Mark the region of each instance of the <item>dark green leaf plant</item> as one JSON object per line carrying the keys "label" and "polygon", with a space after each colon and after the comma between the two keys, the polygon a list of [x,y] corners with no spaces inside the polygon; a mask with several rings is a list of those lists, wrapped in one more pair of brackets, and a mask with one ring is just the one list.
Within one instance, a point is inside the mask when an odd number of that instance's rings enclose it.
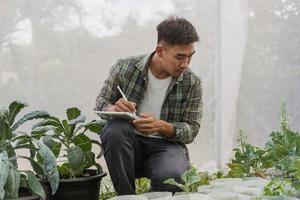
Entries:
{"label": "dark green leaf plant", "polygon": [[[54,194],[58,187],[58,180],[59,180],[55,157],[48,147],[43,142],[43,137],[41,140],[37,140],[29,134],[19,131],[19,127],[26,122],[30,120],[46,118],[50,115],[44,111],[33,111],[26,114],[17,121],[15,123],[15,120],[20,111],[28,105],[26,103],[18,101],[13,101],[8,108],[5,107],[0,104],[0,200],[18,198],[19,196],[18,192],[21,186],[26,188],[33,193],[39,195],[43,199],[45,199],[45,193],[36,175],[31,170],[20,170],[17,161],[19,159],[24,159],[28,160],[33,168],[38,169],[35,171],[38,175],[42,175],[49,179]],[[41,162],[39,163],[33,160],[33,155],[40,155]],[[27,152],[31,156],[26,156],[26,150]]]}
{"label": "dark green leaf plant", "polygon": [[272,161],[266,157],[268,156],[267,152],[264,149],[254,146],[248,143],[247,142],[247,138],[240,129],[239,135],[237,140],[239,144],[240,145],[232,150],[235,152],[234,157],[231,161],[231,162],[227,164],[230,170],[229,169],[228,177],[237,178],[242,178],[246,177],[257,176],[264,177],[265,175],[265,169],[270,167]]}
{"label": "dark green leaf plant", "polygon": [[271,140],[268,141],[265,148],[268,153],[270,158],[272,159],[273,167],[281,172],[281,176],[284,178],[288,178],[291,177],[294,170],[291,167],[295,160],[299,159],[300,153],[300,136],[298,132],[294,132],[290,127],[288,120],[286,109],[284,103],[281,108],[280,119],[280,131],[272,132],[270,136]]}
{"label": "dark green leaf plant", "polygon": [[183,173],[181,177],[181,183],[176,182],[173,178],[168,179],[164,181],[164,183],[174,185],[178,187],[184,191],[185,192],[196,192],[198,191],[198,187],[202,185],[208,185],[209,183],[209,177],[207,173],[199,172],[198,172],[196,168],[192,166],[190,166],[190,168]]}
{"label": "dark green leaf plant", "polygon": [[284,103],[281,108],[280,117],[280,127],[279,131],[272,132],[270,136],[271,138],[266,144],[265,148],[268,153],[270,158],[272,158],[273,168],[280,173],[274,174],[270,174],[272,179],[269,184],[265,187],[264,191],[265,195],[286,195],[291,196],[300,197],[300,137],[299,133],[292,130],[290,126],[285,105]]}
{"label": "dark green leaf plant", "polygon": [[[60,119],[57,117],[51,116],[32,126],[32,134],[37,136],[39,138],[43,138],[42,140],[51,150],[54,154],[58,163],[59,178],[68,179],[80,177],[89,176],[92,174],[87,173],[87,169],[94,167],[97,169],[97,173],[100,174],[102,170],[101,166],[96,162],[96,158],[100,158],[102,155],[102,147],[100,142],[92,139],[87,135],[87,131],[99,135],[104,125],[104,122],[100,120],[93,120],[86,123],[86,117],[82,115],[80,110],[74,106],[66,110],[67,119]],[[93,144],[100,149],[100,153],[96,156],[92,149]],[[37,155],[36,159],[40,162],[40,158]]]}

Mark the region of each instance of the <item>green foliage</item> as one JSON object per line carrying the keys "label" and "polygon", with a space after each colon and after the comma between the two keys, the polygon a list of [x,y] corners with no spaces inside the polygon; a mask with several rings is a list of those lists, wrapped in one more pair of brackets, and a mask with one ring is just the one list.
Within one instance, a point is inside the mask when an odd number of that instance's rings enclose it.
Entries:
{"label": "green foliage", "polygon": [[[243,136],[241,132],[238,140],[239,144],[239,148],[232,149],[235,151],[235,156],[228,165],[230,169],[228,176],[231,177],[238,177],[259,176],[263,177],[268,176],[273,179],[265,186],[264,194],[268,196],[279,196],[286,195],[299,197],[300,187],[300,136],[298,132],[291,131],[284,103],[281,108],[280,117],[280,130],[272,132],[270,135],[270,140],[268,141],[263,149],[254,146],[246,143],[246,137]],[[268,168],[270,172],[266,172]]]}
{"label": "green foliage", "polygon": [[289,179],[276,178],[276,179],[271,180],[264,188],[264,195],[269,196],[295,196],[297,192],[292,186],[292,181]]}
{"label": "green foliage", "polygon": [[142,177],[144,178],[140,178],[135,180],[136,190],[136,194],[142,194],[148,192],[149,192],[150,188],[151,181],[149,179]]}
{"label": "green foliage", "polygon": [[[67,118],[61,120],[57,117],[51,116],[32,126],[32,134],[37,138],[43,137],[42,141],[44,142],[53,153],[57,159],[59,159],[61,163],[58,168],[60,178],[74,178],[83,176],[85,170],[93,166],[97,168],[98,173],[102,172],[101,166],[97,164],[95,159],[102,156],[102,150],[101,143],[95,140],[90,139],[86,134],[87,131],[99,135],[104,125],[103,121],[94,120],[85,124],[86,117],[82,115],[80,110],[77,107],[67,108],[66,112]],[[92,145],[97,145],[101,152],[96,156],[92,151]],[[38,153],[35,158],[40,161]]]}
{"label": "green foliage", "polygon": [[46,175],[48,180],[50,181],[50,185],[52,190],[52,194],[53,194],[57,191],[59,182],[59,176],[57,168],[55,156],[54,155],[47,145],[44,144],[42,139],[41,138],[38,142],[39,150],[38,152],[42,159],[42,163],[41,163]]}
{"label": "green foliage", "polygon": [[284,104],[281,109],[280,122],[280,130],[276,132],[272,132],[270,136],[271,140],[267,142],[266,146],[266,150],[269,154],[269,157],[271,157],[273,162],[273,166],[281,172],[282,176],[287,178],[290,177],[293,170],[291,170],[290,166],[296,158],[300,156],[300,136],[298,132],[295,132],[290,129],[287,116],[286,110]]}
{"label": "green foliage", "polygon": [[202,185],[206,185],[209,184],[209,178],[207,173],[203,173],[197,172],[197,170],[195,167],[191,166],[188,170],[185,171],[181,177],[182,184],[177,182],[172,178],[165,180],[164,183],[174,185],[180,188],[185,192],[197,192],[198,187]]}
{"label": "green foliage", "polygon": [[[107,184],[102,184],[100,188],[100,193],[99,200],[106,200],[111,198],[115,196],[117,196],[117,194],[114,189],[111,183],[105,183]],[[149,192],[151,182],[149,179],[142,177],[144,178],[139,178],[135,180],[136,194],[142,194],[148,192]]]}
{"label": "green foliage", "polygon": [[99,200],[107,200],[113,197],[117,196],[117,194],[113,189],[112,185],[111,184],[109,185],[105,184],[104,186],[102,183],[100,190]]}
{"label": "green foliage", "polygon": [[[0,106],[0,200],[4,199],[17,198],[20,185],[23,183],[31,192],[41,196],[44,200],[45,196],[44,191],[36,176],[30,171],[22,171],[18,170],[17,158],[26,159],[30,161],[32,168],[37,169],[38,174],[46,176],[48,172],[47,169],[52,166],[56,166],[56,161],[53,159],[54,155],[46,145],[43,149],[40,145],[36,146],[37,140],[29,134],[22,132],[18,130],[20,126],[30,120],[37,119],[43,119],[50,116],[46,111],[33,111],[24,115],[16,123],[15,120],[20,111],[27,106],[27,104],[19,101],[14,101],[9,105],[8,109],[1,105]],[[36,154],[41,151],[46,151],[41,156],[41,163],[38,163],[31,158],[23,155],[17,155],[16,149],[24,149],[32,154]],[[55,192],[57,188],[58,177],[51,179],[52,189]],[[51,173],[57,173],[56,167]]]}
{"label": "green foliage", "polygon": [[239,144],[239,148],[234,148],[233,151],[235,152],[235,156],[230,163],[227,164],[230,169],[228,176],[231,177],[235,178],[239,177],[244,178],[242,177],[260,176],[264,176],[264,169],[269,167],[271,162],[267,157],[267,152],[263,149],[257,147],[247,143],[246,142],[247,139],[245,135],[244,136],[241,130],[240,132],[237,140]]}

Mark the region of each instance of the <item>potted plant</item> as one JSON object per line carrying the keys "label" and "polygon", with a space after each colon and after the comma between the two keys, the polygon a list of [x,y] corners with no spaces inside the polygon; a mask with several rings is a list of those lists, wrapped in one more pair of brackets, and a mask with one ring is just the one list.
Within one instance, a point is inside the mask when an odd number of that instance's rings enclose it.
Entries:
{"label": "potted plant", "polygon": [[[10,104],[8,109],[1,105],[0,106],[0,200],[5,199],[24,199],[31,200],[40,198],[45,199],[45,193],[35,174],[29,170],[19,170],[17,160],[20,159],[25,159],[29,160],[33,168],[40,174],[48,178],[51,183],[52,191],[55,192],[58,186],[58,172],[56,168],[56,160],[51,150],[41,141],[39,141],[33,136],[18,130],[19,126],[30,120],[44,118],[50,115],[44,111],[34,111],[25,115],[15,123],[15,119],[18,114],[27,104],[19,101],[15,101]],[[36,162],[31,158],[36,155],[39,155],[41,162],[39,163]],[[28,150],[29,157],[24,153],[23,149]],[[18,150],[22,150],[22,154],[20,154]]]}
{"label": "potted plant", "polygon": [[[101,166],[96,161],[96,157],[99,158],[102,156],[102,151],[101,144],[99,141],[91,139],[86,133],[87,131],[98,134],[100,133],[104,125],[103,121],[94,120],[85,124],[86,117],[82,115],[80,109],[73,107],[66,110],[67,119],[60,120],[58,117],[51,116],[32,126],[32,132],[46,131],[39,135],[44,139],[41,139],[53,152],[57,160],[60,179],[58,191],[53,196],[51,193],[48,181],[43,181],[44,187],[46,191],[47,197],[46,199],[53,200],[79,199],[99,200],[100,186],[101,179],[107,174],[102,171]],[[101,152],[96,156],[92,149],[96,144]],[[37,161],[40,162],[38,157],[36,157]],[[92,167],[97,169],[89,169]]]}

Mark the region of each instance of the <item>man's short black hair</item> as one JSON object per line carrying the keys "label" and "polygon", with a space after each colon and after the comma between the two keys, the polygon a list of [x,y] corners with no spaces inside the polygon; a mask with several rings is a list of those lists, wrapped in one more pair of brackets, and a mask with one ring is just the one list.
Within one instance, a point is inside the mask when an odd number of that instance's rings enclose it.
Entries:
{"label": "man's short black hair", "polygon": [[182,18],[175,16],[171,16],[159,23],[156,28],[158,35],[158,41],[157,39],[158,44],[162,40],[172,45],[179,44],[186,44],[193,43],[199,41],[199,37],[194,27],[189,21],[184,18]]}

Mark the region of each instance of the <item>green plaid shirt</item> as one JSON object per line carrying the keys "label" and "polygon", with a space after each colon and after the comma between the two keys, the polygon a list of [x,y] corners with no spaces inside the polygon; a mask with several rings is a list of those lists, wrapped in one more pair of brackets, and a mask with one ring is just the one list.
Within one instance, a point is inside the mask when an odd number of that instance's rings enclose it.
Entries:
{"label": "green plaid shirt", "polygon": [[[191,143],[199,132],[202,115],[202,91],[201,80],[188,68],[180,77],[176,78],[173,77],[167,90],[165,99],[162,106],[160,118],[172,124],[175,130],[174,136],[170,138],[164,138],[170,141],[185,143]],[[104,110],[109,106],[113,105],[122,96],[117,89],[118,84],[121,87],[125,95],[129,101],[137,102],[137,108],[144,99],[144,95],[147,88],[148,78],[147,74],[148,72],[148,64],[153,54],[148,55],[142,55],[123,59],[119,59],[115,65],[113,65],[110,71],[108,79],[106,79],[102,88],[96,100],[95,110]]]}

